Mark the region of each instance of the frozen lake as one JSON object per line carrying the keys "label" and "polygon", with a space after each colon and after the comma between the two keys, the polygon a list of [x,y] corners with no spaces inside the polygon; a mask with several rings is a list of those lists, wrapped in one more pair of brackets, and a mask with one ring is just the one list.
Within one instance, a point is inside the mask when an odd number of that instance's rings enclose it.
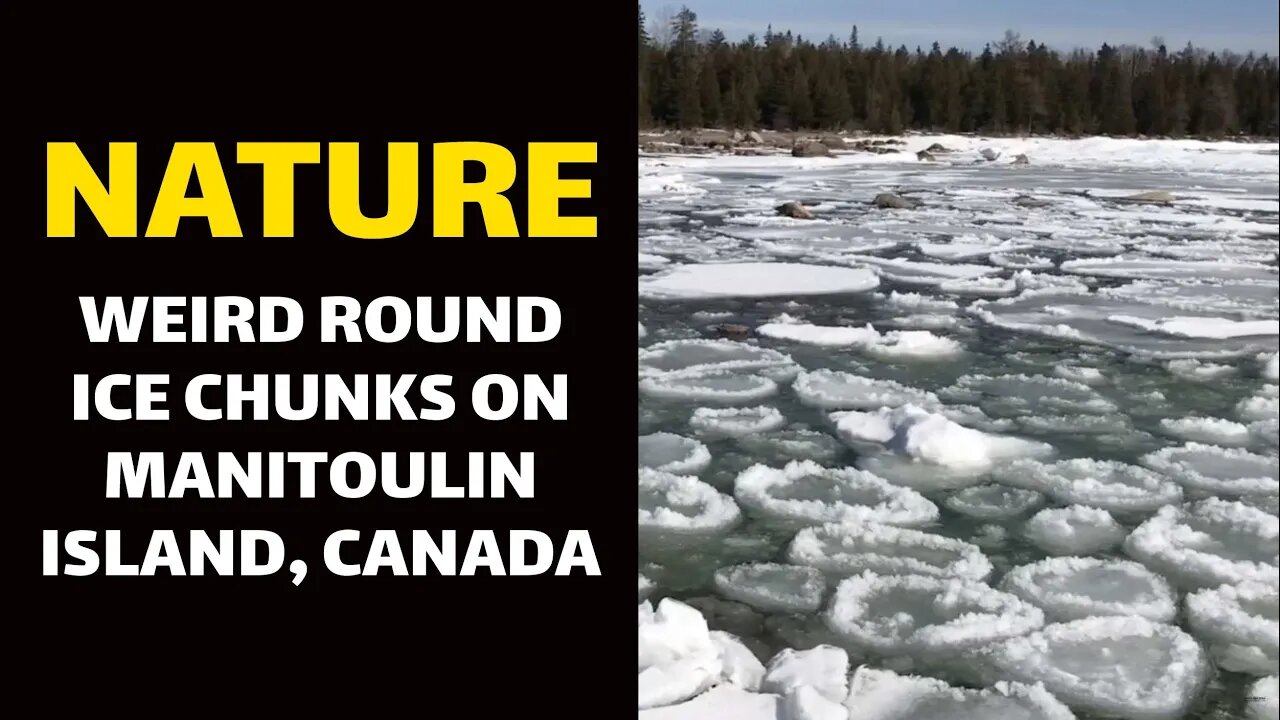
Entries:
{"label": "frozen lake", "polygon": [[[1277,144],[906,136],[898,154],[836,153],[833,157],[640,155],[639,317],[640,716],[652,718],[848,718],[1216,718],[1275,717],[1280,577],[1280,384],[1279,186]],[[814,219],[782,218],[774,208],[789,200],[804,204]],[[910,208],[878,207],[872,200],[893,192]],[[947,149],[922,162],[915,153],[936,144]]]}

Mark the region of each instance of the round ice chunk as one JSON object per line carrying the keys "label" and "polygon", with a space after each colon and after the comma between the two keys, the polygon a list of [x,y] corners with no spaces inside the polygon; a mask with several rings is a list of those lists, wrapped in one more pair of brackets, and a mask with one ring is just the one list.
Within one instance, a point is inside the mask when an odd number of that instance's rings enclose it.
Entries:
{"label": "round ice chunk", "polygon": [[1199,417],[1185,417],[1183,418],[1165,418],[1160,421],[1161,430],[1170,435],[1187,441],[1200,442],[1221,446],[1242,446],[1248,444],[1250,437],[1248,428],[1243,424],[1219,418]]}
{"label": "round ice chunk", "polygon": [[1273,418],[1280,414],[1280,395],[1277,385],[1265,385],[1258,394],[1240,401],[1236,406],[1236,413],[1242,419],[1248,421],[1263,420]]}
{"label": "round ice chunk", "polygon": [[1041,686],[1002,681],[987,689],[979,690],[954,687],[939,679],[928,677],[899,675],[889,670],[878,669],[863,665],[854,672],[846,705],[849,711],[848,720],[1074,720],[1074,714]]}
{"label": "round ice chunk", "polygon": [[1169,361],[1164,365],[1171,374],[1184,379],[1201,382],[1206,382],[1228,376],[1235,373],[1235,368],[1229,365],[1218,364],[1192,359],[1178,359]]}
{"label": "round ice chunk", "polygon": [[1106,379],[1102,372],[1096,368],[1073,365],[1059,365],[1054,368],[1054,376],[1071,381],[1093,386],[1105,383]]}
{"label": "round ice chunk", "polygon": [[1000,520],[1016,517],[1032,510],[1043,502],[1043,497],[1039,492],[997,484],[986,484],[960,490],[947,498],[945,503],[948,508],[963,515],[981,520]]}
{"label": "round ice chunk", "polygon": [[994,643],[983,652],[997,677],[1028,683],[1043,683],[1048,691],[1073,708],[1105,716],[1116,716],[1138,720],[1171,720],[1182,717],[1200,693],[1210,671],[1205,653],[1192,637],[1176,627],[1135,616],[1112,616],[1087,618],[1048,626],[1039,632]]}
{"label": "round ice chunk", "polygon": [[793,388],[801,402],[812,407],[827,409],[839,409],[895,407],[909,403],[931,407],[940,404],[932,393],[903,385],[890,380],[879,380],[834,370],[816,370],[802,373],[794,380]]}
{"label": "round ice chunk", "polygon": [[1063,503],[1087,505],[1117,513],[1149,512],[1167,505],[1181,503],[1182,491],[1180,486],[1159,474],[1148,469],[1115,461],[1077,458],[1048,463],[1031,460],[1018,460],[994,469],[993,477],[1001,482],[1040,491]]}
{"label": "round ice chunk", "polygon": [[1055,557],[1015,568],[1005,575],[999,588],[1028,601],[1044,610],[1047,616],[1056,621],[1070,620],[1093,616],[1122,615],[1135,615],[1159,622],[1172,622],[1177,611],[1174,591],[1167,581],[1135,561],[1076,557]]}
{"label": "round ice chunk", "polygon": [[819,346],[836,347],[864,346],[876,343],[881,339],[880,333],[869,324],[862,327],[836,326],[822,326],[792,321],[790,322],[772,322],[759,326],[756,331],[759,335],[776,339]]}
{"label": "round ice chunk", "polygon": [[873,474],[852,468],[826,468],[811,460],[791,462],[780,469],[757,464],[738,474],[734,484],[734,497],[743,508],[770,519],[789,523],[814,524],[829,522],[873,522],[904,526],[920,526],[938,519],[938,507],[915,491],[894,485]]}
{"label": "round ice chunk", "polygon": [[681,300],[735,297],[779,297],[855,293],[877,288],[879,277],[870,268],[792,263],[739,262],[677,265],[670,270],[640,278],[640,297],[661,300]]}
{"label": "round ice chunk", "polygon": [[735,437],[778,430],[786,424],[784,416],[775,408],[764,406],[757,407],[716,409],[717,408],[697,408],[690,419],[690,426],[699,433],[710,438]]}
{"label": "round ice chunk", "polygon": [[1274,381],[1280,380],[1280,353],[1260,354],[1259,359],[1263,366],[1261,373],[1262,377]]}
{"label": "round ice chunk", "polygon": [[646,396],[660,399],[710,403],[731,404],[750,402],[768,397],[778,392],[778,384],[769,378],[755,375],[739,374],[732,371],[715,371],[694,375],[674,373],[645,378],[640,381],[639,390]]}
{"label": "round ice chunk", "polygon": [[1250,686],[1246,696],[1246,712],[1249,720],[1275,720],[1280,712],[1280,677],[1275,675],[1257,680]]}
{"label": "round ice chunk", "polygon": [[666,432],[658,432],[639,437],[639,466],[675,474],[688,475],[695,475],[705,469],[712,459],[707,447],[697,440]]}
{"label": "round ice chunk", "polygon": [[1127,534],[1124,528],[1105,510],[1079,505],[1072,505],[1065,508],[1045,509],[1033,516],[1024,526],[1023,534],[1032,543],[1046,552],[1055,555],[1087,555],[1111,548],[1123,541]]}
{"label": "round ice chunk", "polygon": [[724,596],[766,612],[809,613],[815,612],[820,608],[826,588],[825,578],[820,571],[812,567],[771,563],[756,563],[739,565],[718,570],[714,577],[715,588]]}
{"label": "round ice chunk", "polygon": [[1167,448],[1145,455],[1142,459],[1143,464],[1169,476],[1189,489],[1219,495],[1272,494],[1280,493],[1280,458],[1260,455],[1238,448],[1225,448],[1188,441],[1184,446]]}
{"label": "round ice chunk", "polygon": [[964,347],[956,340],[936,335],[926,330],[903,330],[888,332],[875,343],[865,347],[863,351],[872,356],[886,361],[903,360],[950,360],[963,353]]}
{"label": "round ice chunk", "polygon": [[1180,585],[1195,588],[1254,581],[1279,586],[1280,518],[1240,502],[1209,498],[1184,507],[1166,507],[1133,531],[1125,541],[1124,548],[1127,554]]}
{"label": "round ice chunk", "polygon": [[783,457],[824,461],[834,460],[844,448],[834,437],[818,431],[804,428],[788,428],[779,431],[761,434],[748,435],[738,438],[738,444],[744,449],[758,456],[769,457]]}
{"label": "round ice chunk", "polygon": [[869,523],[861,524],[829,524],[800,530],[787,549],[789,562],[811,566],[833,575],[855,575],[867,571],[889,574],[896,573],[957,577],[979,581],[986,579],[992,569],[991,564],[976,545],[956,539],[910,529]]}
{"label": "round ice chunk", "polygon": [[1220,666],[1228,670],[1259,675],[1276,674],[1280,669],[1280,594],[1276,587],[1254,583],[1244,583],[1236,586],[1225,585],[1212,589],[1205,589],[1189,594],[1186,599],[1189,625],[1192,633],[1207,641]]}
{"label": "round ice chunk", "polygon": [[884,657],[910,656],[930,661],[946,658],[1000,639],[1022,635],[1040,628],[1045,623],[1042,611],[1018,598],[976,581],[915,575],[879,575],[868,572],[842,581],[837,588],[826,616],[827,626],[860,649]]}
{"label": "round ice chunk", "polygon": [[651,345],[639,351],[639,367],[642,377],[675,372],[685,375],[722,370],[764,372],[764,374],[794,372],[796,366],[790,356],[780,352],[730,340],[686,339],[667,341]]}
{"label": "round ice chunk", "polygon": [[1114,412],[1117,407],[1086,384],[1064,379],[1038,375],[1009,374],[1000,376],[980,375],[967,375],[959,378],[953,386],[944,391],[944,396],[962,402],[975,402],[987,409],[1000,409],[1006,414],[1051,414],[1055,412],[1098,414]]}
{"label": "round ice chunk", "polygon": [[639,529],[641,542],[665,545],[695,541],[727,531],[740,520],[740,511],[734,501],[711,486],[694,478],[643,468],[639,472]]}

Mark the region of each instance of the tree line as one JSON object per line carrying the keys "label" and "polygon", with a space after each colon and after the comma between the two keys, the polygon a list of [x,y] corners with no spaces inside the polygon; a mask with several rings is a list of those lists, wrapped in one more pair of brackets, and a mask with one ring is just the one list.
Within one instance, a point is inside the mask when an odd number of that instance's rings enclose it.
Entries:
{"label": "tree line", "polygon": [[642,127],[700,127],[800,129],[854,129],[894,134],[910,129],[956,132],[1088,134],[1170,136],[1277,135],[1280,118],[1280,76],[1276,58],[1265,55],[1208,52],[1190,45],[1171,53],[1157,37],[1150,48],[1104,45],[1098,50],[1060,53],[1010,31],[977,55],[953,47],[943,50],[936,41],[929,49],[888,48],[879,39],[869,48],[860,43],[856,25],[845,42],[830,36],[820,43],[769,28],[761,39],[754,34],[737,43],[728,42],[721,30],[701,31],[695,13],[686,7],[651,34],[641,8],[639,22],[639,119]]}

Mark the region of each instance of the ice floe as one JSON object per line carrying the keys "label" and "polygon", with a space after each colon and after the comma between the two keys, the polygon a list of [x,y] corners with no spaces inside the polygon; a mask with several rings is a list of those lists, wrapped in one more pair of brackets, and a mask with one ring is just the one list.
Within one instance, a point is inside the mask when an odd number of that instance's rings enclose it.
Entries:
{"label": "ice floe", "polygon": [[903,526],[921,526],[932,522],[938,518],[938,507],[914,490],[894,485],[873,474],[852,468],[826,468],[811,460],[796,460],[779,469],[758,463],[739,474],[734,483],[734,495],[740,505],[749,512],[774,521],[801,525],[834,522],[871,522]]}
{"label": "ice floe", "polygon": [[1149,469],[1116,461],[1076,458],[1049,463],[1028,459],[1015,461],[995,469],[993,477],[1001,482],[1037,490],[1063,503],[1084,505],[1122,514],[1151,512],[1165,506],[1181,502],[1183,494],[1180,486],[1162,475]]}
{"label": "ice floe", "polygon": [[784,377],[795,372],[797,368],[791,357],[778,351],[729,340],[713,340],[691,339],[687,340],[672,340],[654,344],[640,350],[638,362],[641,376],[659,376],[669,374],[692,375],[722,371],[752,372],[773,377]]}
{"label": "ice floe", "polygon": [[1139,720],[1171,720],[1182,717],[1205,685],[1210,669],[1205,653],[1192,637],[1176,627],[1135,616],[1090,617],[1049,626],[1030,635],[998,641],[985,650],[985,659],[999,678],[1029,683],[1042,683],[1049,692],[1076,710]]}
{"label": "ice floe", "polygon": [[841,371],[825,370],[816,370],[799,374],[791,387],[802,402],[812,407],[827,409],[846,409],[895,407],[909,403],[932,407],[940,404],[936,396],[929,392],[906,386],[891,380],[880,380]]}
{"label": "ice floe", "polygon": [[1215,261],[1184,261],[1135,256],[1131,257],[1071,260],[1061,263],[1060,268],[1063,272],[1114,278],[1141,279],[1174,279],[1241,281],[1276,282],[1276,270],[1260,263],[1225,262]]}
{"label": "ice floe", "polygon": [[1275,586],[1251,583],[1203,589],[1188,595],[1186,601],[1189,625],[1192,633],[1210,643],[1210,649],[1220,666],[1228,670],[1258,675],[1275,675],[1280,669],[1280,594]]}
{"label": "ice floe", "polygon": [[1023,528],[1023,534],[1026,539],[1047,553],[1055,555],[1086,555],[1110,549],[1124,540],[1128,532],[1106,510],[1080,505],[1071,505],[1064,508],[1055,508],[1042,510],[1029,519]]}
{"label": "ice floe", "polygon": [[1171,622],[1177,614],[1176,594],[1167,581],[1135,561],[1082,557],[1055,557],[1012,569],[1003,578],[999,587],[1041,608],[1052,621],[1064,621],[1096,616],[1140,616],[1156,622]]}
{"label": "ice floe", "polygon": [[639,285],[639,297],[657,300],[684,300],[735,297],[779,297],[855,293],[874,289],[879,283],[877,276],[866,268],[788,263],[716,263],[681,265],[668,270],[641,278]]}
{"label": "ice floe", "polygon": [[962,376],[942,394],[945,397],[963,402],[977,403],[985,409],[996,408],[1008,414],[1030,414],[1056,411],[1060,412],[1101,414],[1116,410],[1115,404],[1084,383],[1060,378],[1037,375],[1015,374],[996,376],[975,374]]}
{"label": "ice floe", "polygon": [[780,322],[774,321],[758,327],[756,332],[765,337],[819,346],[856,348],[881,359],[942,359],[954,356],[964,351],[961,344],[951,339],[938,336],[923,330],[890,331],[882,334],[869,324],[862,327],[834,326],[820,326],[798,322]]}
{"label": "ice floe", "polygon": [[1226,318],[1212,317],[1167,317],[1156,319],[1143,318],[1124,315],[1113,315],[1106,318],[1109,322],[1134,327],[1148,332],[1190,338],[1223,339],[1242,337],[1263,336],[1280,334],[1280,324],[1272,320],[1246,321],[1237,321]]}
{"label": "ice floe", "polygon": [[643,600],[656,588],[656,583],[648,578],[643,574],[639,574],[638,577],[639,578],[638,589],[639,600]]}
{"label": "ice floe", "polygon": [[871,453],[859,461],[858,465],[894,482],[922,490],[940,490],[971,485],[1000,463],[1023,457],[1042,457],[1053,453],[1051,446],[1015,437],[988,433],[962,426],[943,416],[911,404],[868,412],[851,411],[832,413],[837,435],[856,448]]}
{"label": "ice floe", "polygon": [[867,524],[850,525],[834,523],[800,530],[787,548],[788,562],[810,566],[835,576],[860,574],[865,571],[886,574],[899,573],[963,578],[978,581],[985,580],[992,570],[992,565],[977,546],[965,541],[916,530],[883,525]]}
{"label": "ice floe", "polygon": [[784,649],[770,660],[761,686],[764,691],[785,695],[803,686],[811,687],[824,697],[838,703],[846,699],[848,690],[847,681],[849,669],[849,659],[847,651],[842,648],[828,645],[821,645],[807,650]]}
{"label": "ice floe", "polygon": [[808,613],[816,612],[821,606],[826,589],[825,577],[814,567],[773,563],[751,563],[721,568],[715,573],[714,580],[716,590],[726,597],[765,612]]}
{"label": "ice floe", "polygon": [[889,670],[863,666],[855,671],[850,681],[850,690],[846,702],[849,720],[1074,720],[1075,715],[1041,685],[1029,685],[1013,682],[1001,682],[982,690],[954,687],[937,678],[896,674]]}
{"label": "ice floe", "polygon": [[717,491],[714,487],[695,478],[644,468],[639,469],[639,530],[642,543],[678,545],[726,532],[740,520],[740,511],[732,498]]}
{"label": "ice floe", "polygon": [[1272,494],[1280,493],[1280,458],[1256,454],[1240,448],[1227,448],[1195,442],[1188,442],[1181,446],[1165,448],[1143,456],[1143,464],[1174,479],[1189,490],[1223,495]]}
{"label": "ice floe", "polygon": [[942,281],[938,285],[938,291],[945,293],[955,295],[991,298],[1006,297],[1014,294],[1019,290],[1016,281],[1010,278],[990,277],[976,277]]}
{"label": "ice floe", "polygon": [[821,346],[836,347],[867,346],[880,341],[880,333],[869,325],[862,327],[819,326],[797,322],[771,322],[760,326],[756,330],[759,335],[776,339]]}
{"label": "ice floe", "polygon": [[1241,418],[1248,421],[1259,421],[1277,418],[1280,414],[1280,386],[1274,385],[1266,385],[1254,396],[1241,400],[1236,407],[1236,414]]}
{"label": "ice floe", "polygon": [[769,458],[782,458],[809,459],[821,462],[830,462],[836,459],[843,449],[841,444],[833,437],[821,432],[803,427],[792,427],[781,430],[737,437],[738,446],[760,457]]}
{"label": "ice floe", "polygon": [[780,720],[782,698],[776,695],[750,692],[730,684],[715,687],[690,700],[680,704],[639,710],[638,720]]}
{"label": "ice floe", "polygon": [[1271,353],[1262,355],[1258,358],[1262,364],[1261,374],[1263,378],[1273,381],[1280,381],[1280,353]]}
{"label": "ice floe", "polygon": [[1199,588],[1253,581],[1275,586],[1280,585],[1280,518],[1240,502],[1208,498],[1183,507],[1168,506],[1138,527],[1125,539],[1124,548],[1128,555],[1180,585],[1191,588]]}
{"label": "ice floe", "polygon": [[910,292],[899,292],[895,290],[886,295],[876,295],[880,300],[888,306],[898,310],[913,312],[937,312],[954,311],[959,308],[958,304],[953,300]]}
{"label": "ice floe", "polygon": [[848,711],[843,705],[824,696],[820,691],[809,685],[800,685],[789,691],[783,702],[784,716],[789,720],[848,720]]}
{"label": "ice floe", "polygon": [[1219,418],[1199,417],[1186,417],[1184,418],[1163,418],[1160,422],[1161,429],[1167,434],[1185,440],[1227,447],[1234,446],[1243,446],[1249,443],[1250,435],[1248,427],[1240,423]]}
{"label": "ice floe", "polygon": [[696,408],[690,420],[690,426],[697,432],[709,438],[738,437],[755,433],[763,433],[779,429],[785,426],[786,418],[775,408],[764,406],[746,408]]}
{"label": "ice floe", "polygon": [[1044,497],[1039,492],[998,484],[987,484],[962,489],[947,497],[944,504],[953,511],[975,519],[988,521],[1009,519],[1025,514],[1043,503]]}
{"label": "ice floe", "polygon": [[1275,675],[1258,680],[1250,685],[1246,698],[1246,711],[1249,720],[1275,720],[1280,713],[1280,677]]}
{"label": "ice floe", "polygon": [[735,373],[730,370],[683,376],[677,373],[643,378],[638,387],[642,393],[648,396],[661,399],[705,403],[730,404],[748,403],[775,395],[779,389],[776,382],[766,377]]}
{"label": "ice floe", "polygon": [[1194,381],[1205,382],[1226,377],[1235,373],[1235,368],[1229,365],[1198,361],[1194,359],[1170,360],[1164,365],[1170,373],[1181,378]]}
{"label": "ice floe", "polygon": [[696,609],[669,598],[661,601],[655,611],[647,601],[639,606],[639,709],[673,704],[692,697],[718,683],[721,678],[723,663],[720,652],[712,641],[705,619]]}
{"label": "ice floe", "polygon": [[918,575],[880,575],[869,572],[840,581],[826,615],[828,626],[858,649],[882,657],[906,656],[934,663],[1000,639],[1022,635],[1040,628],[1045,620],[1042,611],[1018,598],[977,581]]}
{"label": "ice floe", "polygon": [[1055,376],[1069,381],[1091,386],[1104,384],[1106,379],[1102,372],[1095,368],[1071,365],[1057,365],[1053,371]]}
{"label": "ice floe", "polygon": [[704,444],[694,439],[667,432],[658,432],[639,436],[638,443],[639,466],[679,475],[696,475],[706,468],[712,458],[710,452]]}

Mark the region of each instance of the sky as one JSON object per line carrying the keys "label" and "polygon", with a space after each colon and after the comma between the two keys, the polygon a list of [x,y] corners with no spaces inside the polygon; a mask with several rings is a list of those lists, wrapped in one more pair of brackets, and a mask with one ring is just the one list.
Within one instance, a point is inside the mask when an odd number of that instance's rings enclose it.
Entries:
{"label": "sky", "polygon": [[[1064,51],[1079,47],[1095,49],[1103,43],[1148,46],[1154,36],[1161,36],[1170,50],[1182,48],[1189,41],[1208,50],[1256,51],[1276,55],[1280,49],[1280,11],[1276,0],[1068,0],[1061,2],[1038,0],[687,0],[686,5],[697,14],[699,28],[721,29],[730,40],[739,40],[754,32],[760,37],[771,22],[775,31],[789,30],[817,42],[831,35],[846,41],[852,25],[858,25],[860,43],[870,46],[880,36],[889,47],[928,48],[932,42],[977,51],[986,43],[998,41],[1009,28],[1027,39]],[[648,0],[641,3],[648,21],[674,15],[683,3]]]}

